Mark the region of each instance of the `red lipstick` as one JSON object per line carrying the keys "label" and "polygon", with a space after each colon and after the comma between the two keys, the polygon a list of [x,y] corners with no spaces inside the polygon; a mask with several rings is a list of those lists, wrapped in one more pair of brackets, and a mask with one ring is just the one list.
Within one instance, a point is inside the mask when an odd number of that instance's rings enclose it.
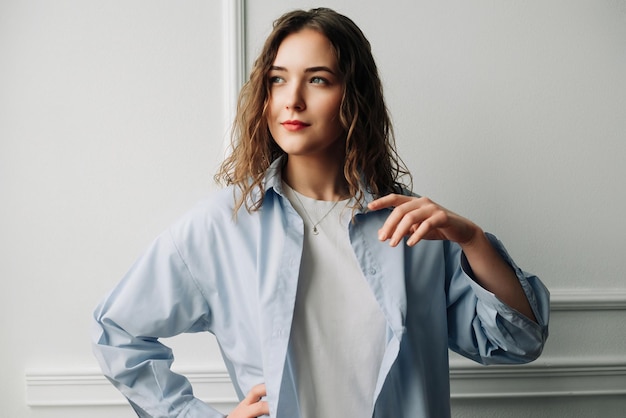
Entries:
{"label": "red lipstick", "polygon": [[288,120],[281,123],[281,124],[286,130],[291,131],[298,131],[307,127],[311,125],[298,120]]}

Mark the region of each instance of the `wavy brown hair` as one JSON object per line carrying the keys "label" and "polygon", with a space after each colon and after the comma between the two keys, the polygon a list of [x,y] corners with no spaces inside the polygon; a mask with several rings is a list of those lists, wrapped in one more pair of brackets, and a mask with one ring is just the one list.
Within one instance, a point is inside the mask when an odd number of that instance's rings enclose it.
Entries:
{"label": "wavy brown hair", "polygon": [[279,46],[286,37],[305,28],[316,30],[326,36],[333,46],[344,88],[339,117],[346,133],[344,174],[351,196],[355,197],[359,204],[363,203],[363,187],[377,197],[409,188],[400,181],[405,175],[411,182],[411,176],[396,151],[392,125],[384,99],[382,86],[368,40],[352,20],[328,8],[318,8],[307,11],[298,10],[287,13],[276,20],[259,56],[254,63],[249,79],[241,89],[231,139],[232,153],[225,159],[214,178],[219,184],[236,186],[241,193],[236,202],[235,213],[244,204],[248,211],[259,210],[264,200],[263,180],[267,169],[275,159],[285,154],[275,142],[269,131],[266,116],[270,92],[268,74],[277,54]]}

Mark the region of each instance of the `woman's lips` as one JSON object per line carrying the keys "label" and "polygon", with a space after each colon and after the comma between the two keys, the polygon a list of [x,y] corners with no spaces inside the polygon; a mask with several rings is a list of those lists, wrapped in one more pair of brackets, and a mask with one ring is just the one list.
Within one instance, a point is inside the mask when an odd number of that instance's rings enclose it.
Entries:
{"label": "woman's lips", "polygon": [[286,130],[291,131],[299,131],[311,125],[298,120],[289,120],[281,123],[281,124]]}

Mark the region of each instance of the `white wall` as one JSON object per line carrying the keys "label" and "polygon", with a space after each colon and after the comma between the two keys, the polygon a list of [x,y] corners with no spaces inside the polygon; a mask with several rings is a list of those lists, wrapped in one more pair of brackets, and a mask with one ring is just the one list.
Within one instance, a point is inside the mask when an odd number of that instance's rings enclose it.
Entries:
{"label": "white wall", "polygon": [[[624,190],[626,146],[626,5],[625,1],[473,2],[405,1],[364,3],[358,0],[324,2],[353,18],[370,38],[386,88],[388,104],[394,117],[399,148],[414,176],[415,189],[497,233],[523,268],[538,274],[553,291],[554,307],[550,341],[541,359],[525,368],[477,368],[454,357],[452,365],[453,408],[456,417],[587,416],[617,417],[626,405],[626,285],[621,261],[624,248],[626,198]],[[123,402],[99,376],[89,348],[88,326],[91,309],[153,237],[212,187],[211,177],[220,158],[231,101],[224,64],[232,62],[232,50],[222,50],[233,22],[225,5],[245,2],[86,1],[4,0],[0,2],[0,315],[3,331],[1,400],[6,417],[134,416]],[[232,397],[215,345],[208,335],[173,339],[178,368],[187,371],[200,397],[221,400],[226,410]],[[245,1],[248,64],[258,51],[273,19],[290,8],[316,6],[312,1]]]}
{"label": "white wall", "polygon": [[[223,103],[222,17],[219,3],[200,1],[87,1],[81,0],[0,1],[0,250],[0,302],[2,378],[0,385],[1,417],[51,417],[52,411],[26,407],[26,374],[51,374],[53,384],[95,369],[88,332],[90,314],[98,300],[117,282],[133,260],[155,236],[210,189],[226,128],[226,115]],[[183,351],[196,351],[206,367],[218,356],[208,336],[197,337]],[[57,402],[81,402],[81,391],[74,391],[73,398],[56,397]],[[40,396],[30,383],[28,396]],[[53,412],[68,418],[70,412]]]}

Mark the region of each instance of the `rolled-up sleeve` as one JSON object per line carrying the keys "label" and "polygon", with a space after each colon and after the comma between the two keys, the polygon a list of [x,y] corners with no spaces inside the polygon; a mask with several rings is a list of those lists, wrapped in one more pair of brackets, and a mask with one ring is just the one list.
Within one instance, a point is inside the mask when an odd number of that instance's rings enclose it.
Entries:
{"label": "rolled-up sleeve", "polygon": [[513,269],[526,295],[538,323],[536,323],[501,301],[492,293],[483,288],[470,277],[470,270],[464,255],[456,244],[451,244],[447,260],[451,274],[448,279],[447,298],[449,345],[452,350],[483,364],[504,363],[525,363],[535,360],[541,353],[548,335],[549,309],[549,292],[538,277],[524,271],[517,266],[500,241],[492,235],[486,234],[489,240],[503,258]]}

